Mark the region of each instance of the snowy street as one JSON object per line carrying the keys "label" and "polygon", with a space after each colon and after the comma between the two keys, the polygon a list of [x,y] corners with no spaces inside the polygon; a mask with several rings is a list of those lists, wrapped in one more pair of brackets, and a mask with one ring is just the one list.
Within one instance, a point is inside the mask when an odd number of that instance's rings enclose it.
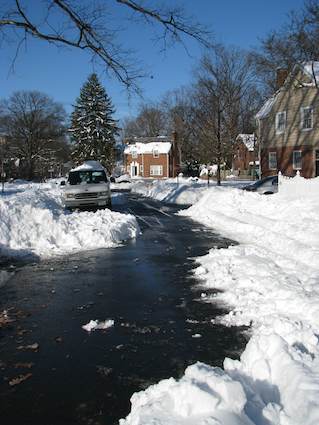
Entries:
{"label": "snowy street", "polygon": [[130,192],[112,192],[112,210],[66,212],[61,204],[61,191],[55,184],[17,185],[1,197],[0,249],[3,255],[0,277],[0,366],[3,377],[0,385],[1,417],[10,418],[6,424],[18,423],[22,414],[26,424],[39,425],[49,417],[48,425],[72,424],[129,425],[203,425],[220,423],[224,425],[317,425],[319,418],[318,392],[319,382],[318,305],[319,257],[318,179],[278,177],[278,194],[267,196],[238,189],[242,182],[228,181],[220,187],[192,179],[180,179],[133,181]]}
{"label": "snowy street", "polygon": [[[0,320],[11,321],[1,328],[0,351],[0,367],[3,378],[0,383],[0,416],[2,425],[21,423],[21,417],[24,425],[60,425],[91,424],[108,425],[115,424],[130,413],[130,398],[132,394],[171,376],[177,379],[182,376],[186,367],[198,361],[221,367],[225,357],[238,358],[247,342],[246,327],[227,327],[221,324],[212,324],[211,320],[228,312],[225,308],[200,301],[217,294],[217,290],[196,287],[197,281],[194,271],[198,266],[194,259],[208,253],[212,247],[225,248],[233,243],[192,220],[175,214],[181,207],[165,205],[133,194],[114,193],[112,218],[118,217],[124,222],[123,214],[136,217],[141,233],[136,239],[130,239],[121,246],[110,246],[97,250],[85,251],[85,240],[81,252],[60,254],[62,245],[56,244],[54,250],[59,256],[29,263],[7,270],[11,279],[0,284]],[[67,216],[77,221],[83,215],[89,228],[88,211]],[[33,249],[39,256],[44,250],[34,237]],[[127,225],[134,224],[131,218]]]}

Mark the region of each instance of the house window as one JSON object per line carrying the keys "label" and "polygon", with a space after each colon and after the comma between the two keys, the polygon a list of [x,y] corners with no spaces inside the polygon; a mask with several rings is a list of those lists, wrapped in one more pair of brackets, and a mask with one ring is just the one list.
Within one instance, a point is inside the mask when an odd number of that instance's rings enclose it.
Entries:
{"label": "house window", "polygon": [[138,156],[137,151],[136,150],[132,150],[131,152],[132,158],[136,159]]}
{"label": "house window", "polygon": [[279,134],[284,132],[286,128],[286,111],[282,112],[278,112],[276,115],[276,133]]}
{"label": "house window", "polygon": [[311,130],[313,127],[313,108],[311,107],[303,107],[305,108],[301,108],[301,128],[304,130]]}
{"label": "house window", "polygon": [[302,151],[293,151],[293,169],[296,170],[301,170],[302,168]]}
{"label": "house window", "polygon": [[158,149],[154,149],[153,152],[153,157],[155,158],[159,158],[159,153]]}
{"label": "house window", "polygon": [[150,175],[153,176],[162,176],[163,174],[163,166],[161,165],[151,165],[150,168]]}
{"label": "house window", "polygon": [[140,175],[144,175],[143,174],[144,169],[143,171],[143,165],[140,165]]}
{"label": "house window", "polygon": [[268,165],[269,169],[272,170],[277,170],[277,153],[275,152],[269,152]]}

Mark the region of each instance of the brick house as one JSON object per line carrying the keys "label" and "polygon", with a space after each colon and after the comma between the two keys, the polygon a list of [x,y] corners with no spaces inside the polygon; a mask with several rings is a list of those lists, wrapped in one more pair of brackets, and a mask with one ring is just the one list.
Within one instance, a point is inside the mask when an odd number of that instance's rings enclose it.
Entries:
{"label": "brick house", "polygon": [[253,134],[239,134],[236,138],[233,148],[233,157],[232,168],[235,175],[242,176],[255,176],[258,170],[259,166],[258,152],[257,137]]}
{"label": "brick house", "polygon": [[179,173],[180,167],[176,133],[173,133],[172,138],[168,138],[167,136],[149,137],[136,137],[125,140],[124,159],[124,164],[126,172],[133,178],[135,177],[154,178],[164,178],[175,177]]}
{"label": "brick house", "polygon": [[263,177],[276,174],[280,171],[286,176],[293,176],[299,171],[302,176],[308,178],[319,176],[319,89],[316,84],[319,80],[319,62],[308,62],[301,65],[297,65],[289,75],[282,70],[277,74],[278,90],[262,107],[256,116],[258,125],[258,138],[260,145],[261,173]]}

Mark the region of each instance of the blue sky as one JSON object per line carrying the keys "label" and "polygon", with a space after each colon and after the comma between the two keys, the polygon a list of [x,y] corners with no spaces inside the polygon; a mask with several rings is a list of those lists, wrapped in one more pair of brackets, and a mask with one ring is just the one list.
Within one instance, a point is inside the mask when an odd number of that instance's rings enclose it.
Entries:
{"label": "blue sky", "polygon": [[[38,90],[47,94],[63,104],[68,112],[72,112],[72,105],[79,94],[80,88],[92,71],[97,72],[116,109],[116,117],[120,119],[126,116],[133,116],[140,101],[139,97],[128,98],[126,91],[115,81],[107,77],[99,66],[92,64],[87,54],[75,49],[60,49],[40,41],[30,40],[26,48],[22,49],[15,64],[15,72],[9,72],[15,50],[12,46],[1,46],[0,55],[0,98],[9,97],[15,90]],[[214,34],[216,40],[245,49],[258,46],[260,40],[269,30],[277,28],[286,21],[288,12],[301,7],[304,0],[184,0],[177,3],[183,5],[189,15],[209,28]],[[190,83],[192,79],[192,72],[202,53],[202,49],[194,42],[186,39],[188,54],[182,46],[176,46],[163,53],[159,53],[159,46],[154,46],[152,40],[152,29],[133,23],[126,23],[126,29],[119,41],[126,47],[135,50],[136,63],[141,66],[153,76],[140,83],[146,101],[156,101],[166,92]],[[26,2],[30,8],[35,8],[40,0],[27,0]],[[163,0],[168,4],[172,4],[174,0]]]}

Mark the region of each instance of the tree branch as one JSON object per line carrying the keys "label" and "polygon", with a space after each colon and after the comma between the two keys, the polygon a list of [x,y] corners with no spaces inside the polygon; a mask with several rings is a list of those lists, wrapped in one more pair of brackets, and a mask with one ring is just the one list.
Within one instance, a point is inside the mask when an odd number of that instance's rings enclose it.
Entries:
{"label": "tree branch", "polygon": [[[0,30],[4,34],[6,30],[15,29],[24,32],[24,37],[29,36],[60,46],[62,45],[87,51],[91,54],[93,58],[97,58],[115,78],[129,89],[137,90],[136,80],[146,75],[127,62],[128,53],[115,44],[115,34],[106,29],[106,16],[98,6],[94,6],[88,11],[90,4],[89,0],[86,8],[80,9],[76,2],[64,0],[52,0],[47,7],[47,14],[43,24],[35,23],[33,17],[22,4],[22,0],[13,0],[15,5],[12,11],[0,17]],[[161,25],[163,29],[163,39],[170,35],[174,41],[183,43],[182,36],[184,35],[194,39],[204,45],[208,46],[208,33],[200,25],[187,20],[181,11],[170,11],[164,12],[143,7],[139,2],[131,0],[113,0],[115,4],[127,7],[149,22],[155,22]],[[50,12],[54,9],[63,16],[65,27],[61,30],[56,29],[56,21],[50,20]],[[97,24],[96,17],[104,21],[102,26]]]}

